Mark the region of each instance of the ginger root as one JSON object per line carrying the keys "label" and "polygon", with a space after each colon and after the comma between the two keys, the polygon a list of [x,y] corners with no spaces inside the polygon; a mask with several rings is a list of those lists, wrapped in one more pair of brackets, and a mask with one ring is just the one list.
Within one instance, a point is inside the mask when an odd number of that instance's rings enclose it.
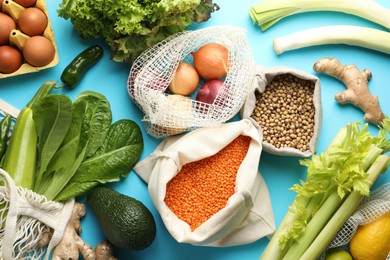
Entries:
{"label": "ginger root", "polygon": [[42,248],[43,247],[47,246],[52,238],[54,231],[54,230],[48,227],[43,231],[41,239],[38,242],[38,246]]}
{"label": "ginger root", "polygon": [[82,240],[79,235],[81,231],[80,219],[84,217],[86,213],[86,209],[84,205],[80,203],[76,202],[73,208],[71,217],[66,227],[65,232],[59,244],[55,248],[53,252],[52,259],[55,260],[69,260],[73,259],[75,260],[79,259],[80,252],[85,260],[89,260],[96,259],[96,255],[93,247]]}
{"label": "ginger root", "polygon": [[385,117],[379,105],[378,97],[371,94],[368,88],[368,80],[372,77],[372,73],[369,70],[365,69],[361,71],[354,65],[341,65],[338,60],[333,58],[323,58],[316,62],[313,67],[315,71],[324,73],[334,77],[343,82],[347,89],[345,91],[338,93],[335,97],[336,101],[342,104],[350,103],[359,108],[364,112],[364,120],[372,123],[376,125],[380,125]]}
{"label": "ginger root", "polygon": [[[86,209],[84,205],[75,201],[72,211],[71,217],[67,225],[62,239],[59,243],[54,249],[51,260],[75,260],[79,259],[80,252],[84,260],[118,260],[113,254],[113,246],[107,241],[103,241],[99,243],[96,247],[96,251],[92,246],[83,241],[79,235],[82,231],[80,221],[86,214]],[[53,235],[54,230],[48,227],[43,233],[41,238],[38,243],[39,247],[44,247],[48,245]]]}
{"label": "ginger root", "polygon": [[96,260],[117,260],[117,259],[113,254],[113,247],[109,242],[105,241],[103,241],[98,244],[96,248]]}

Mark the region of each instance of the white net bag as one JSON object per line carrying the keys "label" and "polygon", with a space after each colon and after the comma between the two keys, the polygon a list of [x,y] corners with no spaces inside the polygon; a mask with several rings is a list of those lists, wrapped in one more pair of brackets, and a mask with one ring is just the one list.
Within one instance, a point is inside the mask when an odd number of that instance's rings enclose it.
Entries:
{"label": "white net bag", "polygon": [[[44,196],[38,194],[30,190],[16,186],[11,177],[4,170],[0,169],[0,251],[1,259],[7,260],[10,259],[45,259],[49,259],[49,255],[53,248],[60,242],[67,224],[71,216],[74,200],[69,201],[65,204],[47,200]],[[51,229],[55,230],[54,231],[48,246],[41,247],[39,243],[44,233]]]}
{"label": "white net bag", "polygon": [[[372,192],[369,197],[364,198],[354,213],[347,221],[342,228],[335,237],[329,246],[329,248],[343,247],[349,243],[356,231],[359,225],[366,224],[373,221],[384,214],[390,211],[390,183],[386,183],[373,191]],[[386,259],[386,260],[390,260],[390,251]]]}
{"label": "white net bag", "polygon": [[[227,26],[215,26],[203,29],[178,33],[150,48],[140,55],[132,66],[128,80],[128,91],[130,96],[145,114],[143,119],[147,132],[151,135],[159,138],[177,134],[197,128],[216,126],[228,120],[238,113],[248,93],[251,89],[251,84],[254,77],[253,73],[254,67],[253,57],[245,36],[245,29]],[[166,91],[180,62],[182,61],[193,64],[193,57],[191,53],[208,43],[214,43],[222,45],[228,49],[228,71],[223,84],[216,98],[212,104],[197,101],[192,97],[172,98]],[[199,87],[205,82],[202,78]],[[192,95],[196,95],[197,90]]]}

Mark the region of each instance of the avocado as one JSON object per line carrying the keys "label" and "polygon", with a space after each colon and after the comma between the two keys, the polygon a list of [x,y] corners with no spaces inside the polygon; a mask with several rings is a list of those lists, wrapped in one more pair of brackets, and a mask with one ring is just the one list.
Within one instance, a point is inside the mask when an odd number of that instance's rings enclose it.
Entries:
{"label": "avocado", "polygon": [[108,187],[101,186],[95,188],[88,194],[87,199],[88,204],[96,216],[103,231],[109,242],[116,247],[133,250],[135,251],[144,249],[150,245],[154,241],[156,234],[156,224],[152,214],[143,203],[135,199],[120,193]]}

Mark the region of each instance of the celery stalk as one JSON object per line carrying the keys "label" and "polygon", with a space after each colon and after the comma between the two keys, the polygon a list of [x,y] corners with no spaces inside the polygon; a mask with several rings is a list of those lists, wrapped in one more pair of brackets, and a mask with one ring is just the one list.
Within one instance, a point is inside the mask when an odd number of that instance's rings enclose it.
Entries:
{"label": "celery stalk", "polygon": [[376,29],[359,26],[345,25],[335,25],[331,26],[323,26],[305,30],[294,33],[273,39],[274,51],[279,55],[286,51],[307,47],[329,44],[344,44],[366,48],[385,53],[390,55],[390,33]]}
{"label": "celery stalk", "polygon": [[[303,260],[317,259],[326,248],[331,242],[334,237],[354,211],[359,204],[363,197],[359,192],[353,190],[348,196],[336,212],[329,221],[302,256],[298,259]],[[368,178],[371,183],[374,183],[381,173],[383,173],[389,167],[390,163],[390,156],[386,155],[380,155],[379,157],[373,164],[368,171],[369,176]]]}
{"label": "celery stalk", "polygon": [[[335,187],[329,194],[323,204],[320,204],[320,208],[316,211],[314,216],[308,223],[305,229],[310,232],[304,232],[295,243],[293,243],[284,256],[283,259],[300,259],[300,257],[310,245],[335,212],[336,212],[344,200],[344,197],[341,198]],[[380,155],[384,151],[375,146],[371,146],[369,151],[366,156],[362,162],[362,167],[364,171],[367,171],[370,167]],[[370,170],[366,173],[370,175]]]}
{"label": "celery stalk", "polygon": [[295,259],[300,259],[300,257],[305,251],[321,230],[326,224],[330,218],[337,209],[341,204],[343,200],[338,196],[337,192],[332,192],[321,207],[315,214],[308,224],[305,229],[306,230],[300,238],[295,242],[292,245],[286,253],[283,258],[284,260]]}
{"label": "celery stalk", "polygon": [[[284,249],[279,240],[282,239],[293,225],[297,218],[296,214],[289,209],[287,212],[278,228],[260,257],[261,260],[276,259],[281,259],[284,254]],[[342,144],[346,136],[347,128],[343,126],[339,131],[333,139],[331,143],[328,147],[332,147],[333,146]],[[304,208],[308,207],[308,211],[312,211],[315,204],[316,200],[306,200],[306,202],[299,201],[304,204]],[[293,203],[293,204],[297,204],[297,197]]]}
{"label": "celery stalk", "polygon": [[277,22],[286,17],[292,15],[305,12],[320,11],[329,11],[342,12],[360,17],[383,26],[390,29],[390,10],[373,1],[367,0],[326,0],[328,1],[320,0],[266,0],[252,6],[249,11],[249,13],[254,23],[259,23],[261,30],[266,30]]}
{"label": "celery stalk", "polygon": [[[390,150],[390,142],[387,138],[388,129],[380,129],[377,136],[373,136],[368,130],[368,124],[364,124],[360,129],[359,122],[342,128],[325,151],[320,155],[313,155],[311,159],[302,160],[301,164],[308,167],[306,181],[301,181],[300,185],[296,184],[292,188],[297,194],[284,219],[259,259],[299,259],[331,218],[333,213],[337,211],[343,200],[352,192],[358,193],[362,196],[368,195],[372,182],[369,178],[371,171],[372,165],[380,155]],[[390,123],[389,119],[385,119],[385,123]]]}
{"label": "celery stalk", "polygon": [[287,211],[287,212],[278,228],[272,237],[270,241],[260,257],[260,260],[276,259],[280,259],[283,253],[283,249],[279,243],[279,239],[282,234],[292,225],[295,220],[295,215],[292,211]]}

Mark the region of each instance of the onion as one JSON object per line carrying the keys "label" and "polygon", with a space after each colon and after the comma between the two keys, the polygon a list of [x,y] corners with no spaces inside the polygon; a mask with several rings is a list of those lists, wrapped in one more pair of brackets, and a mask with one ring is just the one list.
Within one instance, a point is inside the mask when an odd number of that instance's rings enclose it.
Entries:
{"label": "onion", "polygon": [[170,91],[174,94],[183,95],[190,95],[198,86],[200,81],[199,76],[197,72],[193,66],[189,64],[184,62],[180,62],[177,69],[176,70],[172,80],[169,85],[168,87]]}
{"label": "onion", "polygon": [[228,59],[228,50],[224,46],[217,44],[206,44],[200,48],[197,52],[193,52],[192,54],[194,58],[194,65],[196,69],[201,76],[206,79],[217,79],[225,77],[227,75]]}
{"label": "onion", "polygon": [[213,103],[217,96],[220,90],[223,85],[224,81],[218,79],[214,79],[208,81],[201,86],[197,94],[196,99],[197,101],[204,102],[208,104],[213,104]]}

